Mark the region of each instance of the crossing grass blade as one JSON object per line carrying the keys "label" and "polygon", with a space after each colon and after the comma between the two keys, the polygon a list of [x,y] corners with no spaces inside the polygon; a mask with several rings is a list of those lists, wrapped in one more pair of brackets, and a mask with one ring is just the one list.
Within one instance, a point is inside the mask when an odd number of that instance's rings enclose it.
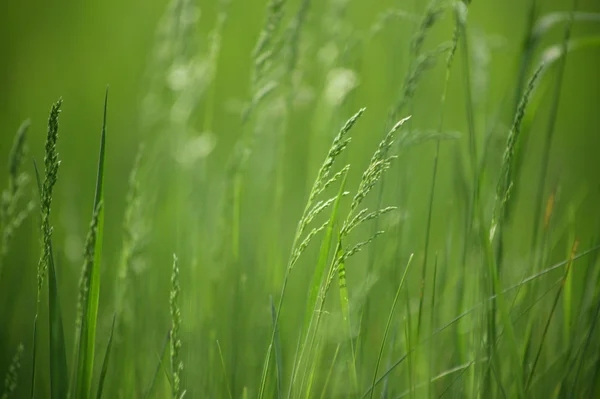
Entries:
{"label": "crossing grass blade", "polygon": [[374,390],[381,361],[387,338],[393,317],[395,308],[399,298],[400,293],[405,281],[411,263],[413,258],[413,254],[411,254],[409,258],[408,262],[405,268],[401,281],[399,285],[391,307],[385,329],[376,364],[372,382],[371,387],[369,398],[372,399],[374,394]]}
{"label": "crossing grass blade", "polygon": [[75,383],[77,399],[85,399],[89,398],[92,381],[95,350],[95,344],[100,287],[100,267],[103,241],[104,211],[103,201],[104,193],[104,174],[106,147],[106,125],[108,94],[108,87],[105,95],[102,131],[101,136],[94,203],[94,220],[91,227],[95,230],[95,234],[90,234],[91,242],[88,243],[93,250],[93,257],[90,270],[84,272],[87,286],[83,293],[84,297],[82,302],[83,310],[81,323],[82,323],[78,345],[77,376]]}
{"label": "crossing grass blade", "polygon": [[113,318],[109,337],[100,375],[99,380],[96,398],[101,399],[103,391],[104,383],[107,372],[110,359],[110,355],[113,341],[114,332],[116,317],[116,315],[113,315]]}
{"label": "crossing grass blade", "polygon": [[281,346],[279,332],[279,328],[277,324],[276,315],[276,311],[274,303],[272,296],[270,296],[270,304],[273,324],[274,324],[273,328],[275,329],[275,338],[274,342],[275,348],[275,356],[277,371],[277,398],[281,399],[283,394],[282,389],[282,384],[283,374]]}
{"label": "crossing grass blade", "polygon": [[578,245],[578,241],[574,241],[573,245],[570,260],[565,269],[564,275],[556,295],[549,315],[546,321],[542,336],[542,340],[541,341],[528,377],[525,384],[525,392],[530,388],[533,377],[535,373],[537,364],[538,364],[548,331],[559,301],[567,279],[568,279],[570,270],[575,256]]}

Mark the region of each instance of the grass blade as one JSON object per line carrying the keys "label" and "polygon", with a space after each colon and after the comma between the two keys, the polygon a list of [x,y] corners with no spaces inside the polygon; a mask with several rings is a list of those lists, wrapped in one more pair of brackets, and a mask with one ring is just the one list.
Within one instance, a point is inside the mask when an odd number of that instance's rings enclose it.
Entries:
{"label": "grass blade", "polygon": [[331,365],[328,372],[325,380],[320,398],[320,399],[324,399],[326,394],[333,370],[336,363],[336,362],[340,347],[340,344],[338,344],[332,360]]}
{"label": "grass blade", "polygon": [[389,313],[388,318],[385,329],[376,364],[372,382],[371,387],[370,394],[369,398],[372,399],[374,394],[374,390],[377,378],[377,376],[387,338],[393,317],[394,312],[400,293],[405,281],[411,262],[413,258],[413,254],[411,254],[407,264],[400,283],[397,290],[393,303]]}
{"label": "grass blade", "polygon": [[276,311],[272,296],[270,296],[271,314],[272,312],[273,327],[275,331],[275,338],[274,342],[275,348],[275,357],[277,369],[277,395],[278,399],[282,399],[282,381],[283,377],[282,370],[282,358],[279,331],[276,318]]}
{"label": "grass blade", "polygon": [[216,341],[219,352],[220,359],[224,376],[224,378],[229,398],[229,399],[233,399],[230,386],[229,386],[226,369],[225,363],[222,351],[220,345],[219,341],[218,340]]}
{"label": "grass blade", "polygon": [[104,193],[103,189],[104,177],[106,134],[106,124],[108,93],[108,87],[105,95],[103,119],[94,202],[94,212],[86,246],[86,261],[84,267],[80,289],[81,298],[80,303],[82,307],[80,336],[78,344],[78,358],[77,377],[75,383],[77,399],[84,399],[89,398],[92,381],[95,350],[95,344],[100,287],[100,268],[103,239],[104,213],[103,199]]}
{"label": "grass blade", "polygon": [[113,339],[115,325],[116,315],[113,315],[113,318],[109,337],[105,354],[103,362],[100,376],[98,386],[96,398],[101,399],[103,390],[104,383],[106,375],[108,368]]}
{"label": "grass blade", "polygon": [[58,289],[55,265],[51,249],[49,260],[49,316],[50,348],[50,368],[51,390],[51,398],[66,398],[68,391],[68,374],[66,348]]}
{"label": "grass blade", "polygon": [[539,361],[543,347],[549,328],[551,322],[556,310],[562,292],[569,274],[578,245],[578,241],[575,241],[572,248],[571,256],[570,261],[567,265],[565,270],[563,279],[555,297],[552,308],[545,325],[542,336],[542,339],[539,347],[528,378],[526,382],[525,388],[526,392],[531,385],[533,377],[535,373],[536,367]]}
{"label": "grass blade", "polygon": [[151,394],[160,370],[163,366],[163,361],[166,351],[168,345],[170,340],[170,329],[166,335],[163,343],[161,351],[159,357],[159,361],[156,367],[155,371],[148,387],[143,397],[145,399],[149,398],[150,394]]}
{"label": "grass blade", "polygon": [[37,321],[38,317],[37,314],[34,318],[33,334],[33,338],[32,361],[31,385],[30,399],[35,399],[35,386],[36,374],[37,346],[36,342],[37,328]]}

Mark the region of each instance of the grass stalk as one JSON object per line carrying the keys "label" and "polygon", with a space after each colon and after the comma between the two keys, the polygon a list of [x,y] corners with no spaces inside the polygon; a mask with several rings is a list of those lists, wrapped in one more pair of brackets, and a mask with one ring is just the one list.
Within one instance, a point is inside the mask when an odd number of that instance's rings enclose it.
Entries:
{"label": "grass stalk", "polygon": [[386,342],[389,331],[393,317],[395,308],[399,298],[400,293],[405,281],[411,263],[413,258],[413,254],[411,254],[408,261],[406,266],[395,296],[392,305],[384,331],[384,333],[377,360],[372,381],[370,394],[369,398],[372,399],[374,394],[375,383],[377,379],[378,372]]}

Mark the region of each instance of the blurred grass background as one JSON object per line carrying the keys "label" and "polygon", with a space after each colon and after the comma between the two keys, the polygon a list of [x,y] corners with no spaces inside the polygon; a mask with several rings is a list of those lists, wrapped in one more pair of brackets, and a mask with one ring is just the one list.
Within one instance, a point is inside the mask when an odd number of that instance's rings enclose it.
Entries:
{"label": "blurred grass background", "polygon": [[[331,139],[343,121],[364,105],[368,111],[355,130],[347,160],[354,168],[348,184],[354,188],[384,130],[389,108],[397,97],[408,63],[408,44],[418,25],[399,19],[375,36],[367,34],[382,12],[394,6],[422,16],[427,4],[419,1],[350,1],[339,32],[332,23],[333,37],[324,37],[327,10],[336,0],[315,2],[310,9],[299,62],[304,92],[297,101],[286,138],[281,236],[273,259],[268,249],[273,243],[269,209],[274,184],[275,152],[268,149],[275,128],[266,129],[251,159],[242,207],[241,258],[249,260],[241,275],[251,288],[245,294],[248,318],[265,314],[265,321],[247,321],[238,327],[221,315],[230,313],[225,293],[211,296],[210,288],[219,263],[210,261],[224,198],[221,192],[227,163],[242,129],[239,112],[251,89],[252,51],[264,22],[266,0],[233,0],[228,8],[215,80],[212,126],[216,146],[203,163],[187,171],[183,183],[202,182],[182,194],[161,192],[174,188],[168,171],[158,174],[164,181],[154,181],[158,192],[149,257],[150,278],[139,283],[138,302],[148,306],[134,316],[144,337],[137,345],[153,360],[168,327],[168,296],[171,252],[178,252],[182,260],[185,331],[200,341],[220,340],[230,362],[240,361],[240,369],[260,368],[268,331],[268,294],[278,295],[282,272],[273,266],[284,260],[310,184]],[[62,162],[53,210],[54,237],[64,319],[72,321],[85,236],[91,215],[104,87],[110,84],[106,181],[106,220],[100,306],[101,329],[107,330],[113,311],[114,287],[122,244],[122,228],[129,174],[140,142],[152,143],[158,136],[176,134],[143,124],[143,104],[149,92],[149,75],[169,73],[154,69],[152,58],[158,23],[167,8],[167,1],[46,2],[26,0],[0,4],[0,160],[7,160],[14,134],[24,118],[33,121],[27,138],[31,156],[41,161],[49,106],[61,95],[64,101],[58,149]],[[597,235],[600,216],[600,137],[599,133],[600,52],[598,48],[569,53],[551,152],[547,190],[558,189],[562,199],[556,212],[574,221],[572,228],[588,249]],[[487,2],[475,0],[469,8],[469,35],[479,145],[496,112],[501,122],[494,130],[498,138],[492,158],[498,166],[513,114],[505,102],[511,98],[526,27],[528,2],[518,0]],[[0,284],[0,376],[5,371],[19,341],[31,348],[31,327],[35,304],[35,267],[39,254],[38,215],[35,211],[16,235]],[[432,232],[431,250],[440,251],[457,232],[459,199],[453,192],[456,178],[456,146],[467,148],[467,126],[461,56],[457,56],[444,109],[445,129],[462,133],[458,143],[442,144]],[[552,93],[548,88],[541,98],[541,106],[527,134],[522,171],[518,181],[518,202],[508,240],[510,263],[523,264],[528,255],[539,164]],[[434,149],[433,142],[410,149],[400,163],[406,175],[403,213],[408,219],[404,246],[421,258]],[[327,47],[330,41],[358,40],[343,66],[355,71],[359,83],[329,121],[318,98],[328,67],[318,59],[339,49]],[[422,80],[410,109],[413,129],[436,129],[440,111],[439,98],[444,76],[444,62],[440,61]],[[193,52],[207,52],[219,11],[216,0],[201,1]],[[203,97],[194,109],[183,136],[190,137],[204,131],[208,101]],[[241,346],[256,346],[257,358],[246,358],[247,365],[230,353],[230,333],[238,328],[247,329],[239,338]],[[454,21],[448,12],[427,37],[428,49],[451,38]],[[304,307],[304,287],[311,272],[303,272],[289,299],[290,312]],[[564,260],[570,245],[566,232],[557,231],[552,261]],[[215,355],[203,345],[187,343],[186,364],[201,364],[203,353]],[[597,22],[574,23],[573,38],[599,35]],[[570,10],[571,1],[546,0],[538,14]],[[283,321],[282,334],[291,337],[285,346],[293,356],[295,321]],[[543,38],[541,48],[561,42],[563,33],[562,25]],[[179,208],[178,195],[203,208],[194,216]],[[594,0],[580,0],[579,11],[600,12],[600,3]],[[392,290],[377,301],[383,305],[377,329],[388,308]],[[194,366],[185,369],[189,382],[205,377]],[[364,270],[354,275],[349,271],[350,290],[360,285]],[[257,384],[246,374],[239,374],[238,386]],[[138,379],[144,379],[153,366],[137,366]],[[292,16],[300,1],[289,1],[285,21]],[[21,379],[27,387],[28,360],[26,354]],[[146,151],[146,157],[169,157],[164,151]],[[160,165],[170,160],[146,158],[145,162]],[[184,222],[199,225],[197,235],[187,234],[193,229]],[[70,323],[66,322],[67,343],[72,341]],[[189,389],[190,397],[203,397],[199,390]],[[46,393],[47,380],[39,384],[39,393]],[[6,175],[0,172],[0,187],[6,186]],[[183,267],[195,263],[196,270]],[[32,163],[26,163],[32,177]]]}

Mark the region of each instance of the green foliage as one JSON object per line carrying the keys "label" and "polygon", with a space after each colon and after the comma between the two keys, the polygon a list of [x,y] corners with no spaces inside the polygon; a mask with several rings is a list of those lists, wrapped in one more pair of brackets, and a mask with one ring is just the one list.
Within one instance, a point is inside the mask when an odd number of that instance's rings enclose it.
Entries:
{"label": "green foliage", "polygon": [[[47,40],[36,23],[29,21],[27,40],[13,34],[0,75],[11,77],[1,121],[12,127],[16,110],[36,114],[39,100],[59,83],[76,111],[61,115],[61,100],[52,106],[45,138],[43,171],[34,164],[39,191],[41,220],[27,223],[39,195],[29,192],[28,144],[42,152],[35,119],[23,123],[16,134],[0,136],[2,156],[7,157],[0,201],[0,300],[0,370],[7,375],[0,399],[16,397],[86,398],[241,398],[598,397],[599,388],[600,251],[597,170],[598,141],[591,128],[600,122],[593,76],[598,59],[600,6],[581,0],[567,10],[556,0],[532,0],[519,9],[509,4],[435,0],[394,5],[344,0],[293,1],[168,0],[148,58],[151,4],[131,17],[127,3],[121,8],[124,25],[111,13],[103,38],[106,68],[89,68],[90,33],[105,4],[94,5],[89,14],[57,4],[56,28]],[[120,95],[108,117],[106,96],[95,177],[87,122],[98,109],[84,110],[100,74],[107,73]],[[43,78],[50,63],[54,79],[36,81],[35,92],[22,81],[33,69]],[[31,51],[30,37],[57,56],[48,64],[46,52]],[[12,10],[11,4],[0,22],[11,33]],[[67,32],[68,50],[52,45]],[[19,367],[31,376],[16,383]],[[111,68],[116,60],[132,69]],[[74,271],[82,264],[78,286]],[[115,55],[120,45],[128,54]]]}

